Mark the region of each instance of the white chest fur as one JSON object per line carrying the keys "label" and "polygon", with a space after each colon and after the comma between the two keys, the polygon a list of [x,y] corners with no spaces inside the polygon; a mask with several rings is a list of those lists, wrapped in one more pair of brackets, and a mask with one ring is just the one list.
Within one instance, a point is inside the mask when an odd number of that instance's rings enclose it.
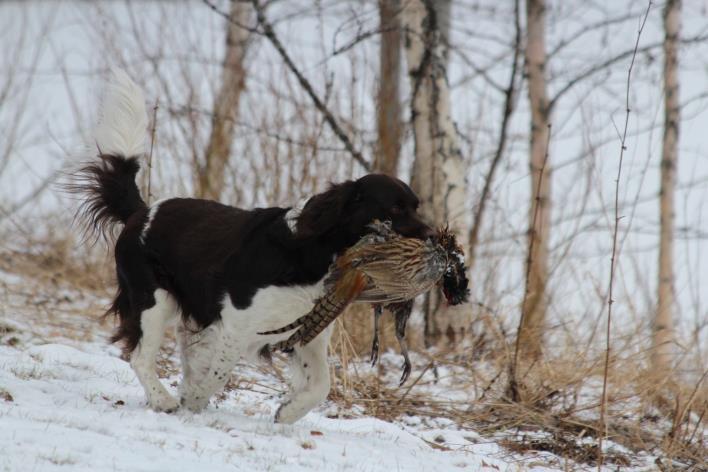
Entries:
{"label": "white chest fur", "polygon": [[315,284],[306,286],[270,287],[259,289],[248,307],[241,309],[234,307],[228,295],[224,299],[221,319],[222,336],[229,339],[231,345],[236,347],[240,352],[240,356],[249,360],[255,360],[261,348],[268,343],[272,344],[288,337],[291,332],[274,335],[259,335],[258,333],[283,327],[309,312],[314,305],[316,299],[323,295],[323,281],[321,280]]}

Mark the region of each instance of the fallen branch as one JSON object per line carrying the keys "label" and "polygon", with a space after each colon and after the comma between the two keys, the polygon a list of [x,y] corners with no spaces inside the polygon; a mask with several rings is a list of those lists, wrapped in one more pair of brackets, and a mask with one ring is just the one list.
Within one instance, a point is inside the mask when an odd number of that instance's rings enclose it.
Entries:
{"label": "fallen branch", "polygon": [[159,106],[159,100],[156,100],[153,110],[153,118],[151,132],[151,137],[150,148],[148,156],[147,167],[147,182],[146,203],[149,207],[152,196],[151,193],[151,185],[152,163],[153,152],[156,138],[157,117],[157,113]]}

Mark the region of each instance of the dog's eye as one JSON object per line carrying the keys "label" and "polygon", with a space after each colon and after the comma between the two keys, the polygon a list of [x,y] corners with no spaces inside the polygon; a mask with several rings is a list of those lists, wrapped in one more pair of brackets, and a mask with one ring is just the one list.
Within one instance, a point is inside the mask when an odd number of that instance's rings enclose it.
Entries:
{"label": "dog's eye", "polygon": [[402,209],[401,206],[397,205],[393,205],[390,210],[392,214],[398,214],[402,213]]}

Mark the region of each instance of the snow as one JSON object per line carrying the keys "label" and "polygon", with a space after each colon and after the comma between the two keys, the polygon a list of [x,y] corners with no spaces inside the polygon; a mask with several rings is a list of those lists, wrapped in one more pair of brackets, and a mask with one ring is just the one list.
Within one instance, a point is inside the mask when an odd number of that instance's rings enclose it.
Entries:
{"label": "snow", "polygon": [[[0,471],[49,470],[141,470],[249,470],[328,470],[385,471],[402,470],[488,470],[511,471],[550,469],[525,465],[495,443],[470,431],[457,431],[451,421],[406,417],[396,424],[364,416],[360,407],[345,408],[329,400],[294,425],[274,425],[273,415],[286,388],[276,367],[240,365],[226,392],[214,398],[206,411],[196,414],[181,410],[175,414],[155,413],[147,408],[142,387],[117,347],[106,343],[110,328],[96,318],[107,301],[102,295],[72,287],[67,283],[50,283],[31,277],[3,272],[0,276]],[[169,340],[159,362],[164,384],[175,395],[179,376],[173,342]],[[398,354],[385,353],[383,359],[399,365]],[[396,371],[391,373],[392,383],[397,381]]]}
{"label": "snow", "polygon": [[[0,256],[0,472],[34,470],[140,470],[274,470],[380,471],[414,470],[547,471],[595,467],[578,465],[547,451],[514,452],[504,446],[514,436],[518,442],[548,438],[544,431],[514,429],[481,434],[469,426],[462,428],[448,417],[402,415],[389,422],[367,415],[364,406],[329,400],[293,425],[275,425],[272,417],[287,388],[284,379],[285,362],[276,355],[274,366],[238,364],[224,392],[216,395],[205,412],[156,413],[147,408],[143,389],[117,346],[107,343],[111,326],[99,319],[109,301],[109,291],[87,287],[49,271],[50,277],[26,270],[25,255]],[[457,403],[461,411],[480,404],[478,388],[464,378],[469,374],[463,366],[440,364],[433,373],[429,358],[418,352],[410,353],[415,372],[407,385],[382,391],[381,395],[415,395],[421,401]],[[382,353],[380,369],[371,369],[367,359],[349,359],[349,368],[382,385],[397,386],[400,373],[400,354],[391,351]],[[158,360],[158,371],[166,387],[175,395],[179,381],[178,354],[174,338],[169,336]],[[624,471],[652,470],[654,457],[643,455]],[[591,382],[579,394],[591,403],[597,396],[597,385]],[[341,374],[342,363],[333,355],[329,366]],[[484,362],[477,366],[476,375],[492,377],[494,372],[484,372]],[[606,451],[620,451],[620,446],[606,440]],[[422,404],[417,413],[437,410]]]}
{"label": "snow", "polygon": [[[155,413],[146,408],[143,393],[128,363],[94,344],[86,351],[60,344],[43,344],[22,349],[0,346],[0,387],[12,400],[0,400],[0,450],[5,451],[0,457],[0,470],[178,470],[372,470],[528,470],[521,466],[490,457],[500,450],[495,444],[472,444],[459,433],[442,430],[427,431],[423,436],[430,439],[445,437],[449,451],[441,451],[430,446],[413,430],[372,418],[341,419],[326,417],[327,404],[294,425],[277,425],[271,420],[278,400],[274,396],[248,390],[233,390],[226,398],[199,414],[182,411],[176,414]],[[176,375],[164,380],[167,385],[176,385]]]}

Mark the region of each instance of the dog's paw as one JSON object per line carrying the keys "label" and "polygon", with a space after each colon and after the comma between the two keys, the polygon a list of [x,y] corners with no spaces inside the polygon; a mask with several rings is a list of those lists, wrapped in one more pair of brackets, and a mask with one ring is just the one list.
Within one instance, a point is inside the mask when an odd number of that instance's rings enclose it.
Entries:
{"label": "dog's paw", "polygon": [[193,396],[187,396],[183,395],[180,399],[181,406],[187,409],[192,412],[196,413],[200,412],[206,408],[209,401],[209,397]]}
{"label": "dog's paw", "polygon": [[180,406],[180,402],[176,399],[170,395],[166,394],[166,395],[155,396],[149,400],[149,405],[151,409],[157,412],[173,413],[177,411]]}
{"label": "dog's paw", "polygon": [[296,408],[290,401],[286,401],[281,404],[276,412],[274,419],[274,423],[285,424],[292,424],[300,419],[306,415],[309,410],[304,410],[301,408]]}

